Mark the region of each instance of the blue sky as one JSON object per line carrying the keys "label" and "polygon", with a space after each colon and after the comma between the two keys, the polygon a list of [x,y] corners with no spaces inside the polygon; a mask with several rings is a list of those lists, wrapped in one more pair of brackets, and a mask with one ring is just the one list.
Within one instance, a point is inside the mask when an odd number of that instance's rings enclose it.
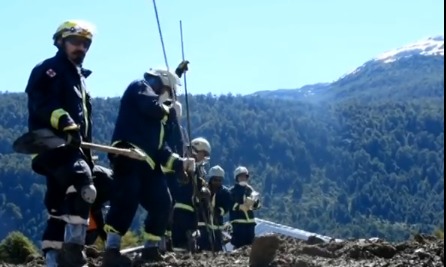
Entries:
{"label": "blue sky", "polygon": [[[181,61],[179,20],[183,21],[186,57],[191,63],[188,78],[188,91],[194,94],[208,93],[219,94],[234,93],[246,94],[254,91],[295,88],[312,83],[333,81],[384,51],[434,35],[444,34],[444,3],[440,0],[361,0],[316,0],[312,1],[294,0],[228,0],[222,1],[200,0],[158,0],[157,5],[171,69]],[[98,31],[84,66],[95,72],[88,79],[88,86],[93,96],[119,96],[132,80],[142,77],[142,72],[151,67],[164,67],[164,62],[152,0],[104,1],[79,0],[75,1],[25,0],[3,1],[0,10],[0,20],[2,40],[0,44],[2,63],[0,69],[2,84],[0,91],[23,92],[30,70],[36,63],[56,53],[50,37],[58,25],[66,19],[77,18],[88,20],[95,24]]]}

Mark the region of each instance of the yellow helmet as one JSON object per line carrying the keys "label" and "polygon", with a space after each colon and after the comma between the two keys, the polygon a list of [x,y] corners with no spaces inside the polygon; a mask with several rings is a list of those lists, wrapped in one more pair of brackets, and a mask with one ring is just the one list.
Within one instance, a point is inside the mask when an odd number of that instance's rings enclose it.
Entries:
{"label": "yellow helmet", "polygon": [[53,39],[55,43],[56,43],[59,38],[63,39],[70,36],[78,36],[83,37],[91,41],[92,41],[94,29],[94,26],[88,22],[79,20],[70,20],[63,22],[57,29],[53,36]]}

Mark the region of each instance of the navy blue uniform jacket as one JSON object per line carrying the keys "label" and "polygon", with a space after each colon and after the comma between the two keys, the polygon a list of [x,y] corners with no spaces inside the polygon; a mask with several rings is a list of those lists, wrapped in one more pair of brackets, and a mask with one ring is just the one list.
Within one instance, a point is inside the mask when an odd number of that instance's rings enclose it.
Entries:
{"label": "navy blue uniform jacket", "polygon": [[240,205],[244,203],[247,197],[251,195],[254,190],[252,187],[248,186],[244,187],[237,184],[230,189],[233,205],[233,206],[230,212],[230,221],[233,223],[242,223],[246,224],[255,223],[255,218],[253,210],[260,209],[260,201],[254,204],[253,209],[246,212],[239,210]]}
{"label": "navy blue uniform jacket", "polygon": [[[28,124],[29,131],[45,128],[50,129],[57,135],[63,136],[63,129],[74,124],[79,125],[83,141],[91,142],[92,136],[92,113],[91,98],[87,91],[85,80],[92,72],[86,69],[78,68],[70,62],[63,51],[59,51],[54,57],[45,60],[34,67],[31,72],[25,92],[28,94],[28,109],[29,113]],[[91,162],[91,154],[89,150],[83,149],[84,153]]]}
{"label": "navy blue uniform jacket", "polygon": [[183,169],[182,162],[177,154],[173,153],[166,144],[166,124],[167,120],[176,120],[175,114],[175,110],[166,106],[159,102],[159,97],[147,83],[143,80],[136,80],[130,84],[122,96],[120,106],[116,123],[112,138],[112,145],[119,147],[135,147],[140,149],[147,154],[147,161],[153,170],[159,166],[179,172]]}

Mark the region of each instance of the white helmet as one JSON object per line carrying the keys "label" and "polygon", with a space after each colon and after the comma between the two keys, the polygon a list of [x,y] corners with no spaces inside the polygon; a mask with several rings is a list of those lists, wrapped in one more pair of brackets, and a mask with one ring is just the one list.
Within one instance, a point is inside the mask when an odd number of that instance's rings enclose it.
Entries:
{"label": "white helmet", "polygon": [[175,74],[169,71],[160,69],[150,69],[150,70],[144,73],[144,77],[147,81],[149,77],[146,76],[153,76],[158,77],[160,78],[163,85],[172,89],[174,94],[175,93],[177,92],[177,87],[181,85],[181,81],[179,77]]}
{"label": "white helmet", "polygon": [[202,137],[198,137],[198,138],[193,139],[191,143],[192,144],[192,148],[197,151],[203,151],[207,153],[209,156],[211,153],[211,148],[210,144],[206,139]]}
{"label": "white helmet", "polygon": [[224,178],[225,174],[225,172],[223,168],[218,165],[215,166],[211,168],[210,167],[209,173],[209,177],[220,177]]}
{"label": "white helmet", "polygon": [[249,178],[249,172],[247,168],[243,166],[240,166],[236,168],[234,172],[234,177],[237,181],[237,177],[242,174],[244,174],[248,176]]}

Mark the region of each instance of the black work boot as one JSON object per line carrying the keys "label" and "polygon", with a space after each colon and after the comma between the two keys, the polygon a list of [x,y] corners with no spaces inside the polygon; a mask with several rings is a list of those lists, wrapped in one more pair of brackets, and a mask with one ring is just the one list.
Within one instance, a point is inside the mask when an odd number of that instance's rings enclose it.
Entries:
{"label": "black work boot", "polygon": [[87,260],[85,254],[84,256],[83,250],[84,246],[79,244],[71,243],[64,243],[57,257],[57,262],[59,267],[82,267],[87,264]]}
{"label": "black work boot", "polygon": [[159,242],[158,244],[160,253],[163,255],[167,252],[167,237],[163,237]]}
{"label": "black work boot", "polygon": [[103,252],[103,257],[101,267],[131,267],[132,265],[132,261],[127,257],[121,254],[119,250],[117,249],[106,249],[104,253]]}
{"label": "black work boot", "polygon": [[197,235],[191,231],[187,231],[186,233],[187,237],[187,243],[188,251],[191,253],[196,253],[197,251]]}
{"label": "black work boot", "polygon": [[172,238],[168,238],[166,241],[166,251],[168,252],[172,252],[174,251],[173,248]]}

